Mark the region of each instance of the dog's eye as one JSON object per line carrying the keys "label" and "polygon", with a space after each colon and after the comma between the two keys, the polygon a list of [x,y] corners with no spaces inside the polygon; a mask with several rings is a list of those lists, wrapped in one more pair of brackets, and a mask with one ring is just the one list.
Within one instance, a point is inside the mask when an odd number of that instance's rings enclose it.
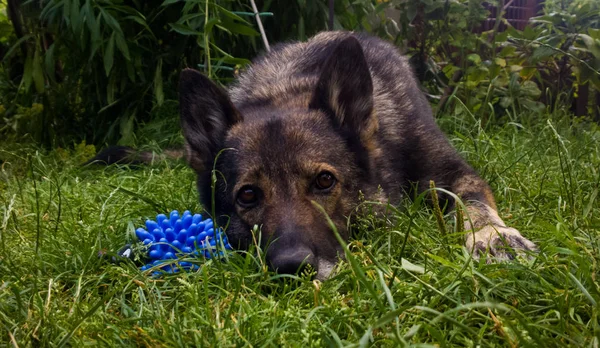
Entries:
{"label": "dog's eye", "polygon": [[332,188],[335,184],[336,183],[336,179],[333,175],[332,173],[325,171],[320,173],[319,173],[315,181],[315,186],[320,190],[328,190]]}
{"label": "dog's eye", "polygon": [[259,194],[259,189],[248,185],[241,188],[238,193],[237,197],[237,201],[239,205],[246,208],[254,206],[258,202]]}

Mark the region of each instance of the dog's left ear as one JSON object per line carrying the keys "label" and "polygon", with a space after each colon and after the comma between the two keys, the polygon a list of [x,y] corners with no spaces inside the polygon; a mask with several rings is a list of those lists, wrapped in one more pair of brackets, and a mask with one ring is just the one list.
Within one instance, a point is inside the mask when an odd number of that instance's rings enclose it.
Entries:
{"label": "dog's left ear", "polygon": [[369,141],[377,129],[377,121],[373,114],[373,84],[367,63],[361,45],[355,37],[350,36],[339,43],[324,65],[315,91],[308,106],[312,109],[320,109],[332,115],[337,126],[355,132],[360,138],[364,145],[368,145]]}

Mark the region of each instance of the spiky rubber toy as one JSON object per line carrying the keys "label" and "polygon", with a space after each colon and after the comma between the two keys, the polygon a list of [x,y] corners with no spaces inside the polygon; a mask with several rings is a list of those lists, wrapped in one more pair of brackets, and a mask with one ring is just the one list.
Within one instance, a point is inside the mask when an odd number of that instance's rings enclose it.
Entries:
{"label": "spiky rubber toy", "polygon": [[219,257],[223,255],[223,251],[232,249],[227,240],[226,236],[221,229],[215,229],[213,221],[210,217],[203,220],[200,214],[192,214],[186,210],[181,217],[177,210],[172,210],[168,217],[164,214],[158,214],[155,221],[149,220],[145,221],[146,229],[138,228],[135,232],[136,236],[144,245],[148,246],[148,258],[153,261],[141,267],[141,270],[146,270],[164,263],[164,267],[158,267],[163,271],[169,273],[177,272],[181,269],[188,270],[195,270],[199,266],[190,262],[182,261],[177,263],[172,261],[183,256],[190,256],[195,257],[202,256],[206,258]]}

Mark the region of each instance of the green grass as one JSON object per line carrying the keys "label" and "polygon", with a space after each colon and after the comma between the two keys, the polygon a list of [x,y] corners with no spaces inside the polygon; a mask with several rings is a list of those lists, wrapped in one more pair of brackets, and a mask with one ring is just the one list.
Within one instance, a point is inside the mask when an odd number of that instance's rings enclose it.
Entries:
{"label": "green grass", "polygon": [[[597,126],[574,122],[568,117],[547,116],[524,125],[510,124],[482,128],[472,122],[446,118],[441,122],[457,147],[493,186],[502,218],[540,246],[538,257],[498,265],[472,261],[462,246],[463,237],[457,234],[441,235],[431,209],[407,201],[399,212],[390,216],[369,215],[357,222],[356,235],[349,243],[352,260],[340,264],[334,277],[322,283],[305,278],[279,277],[267,271],[259,252],[232,254],[227,262],[207,261],[198,272],[151,278],[130,262],[115,264],[98,257],[99,251],[115,251],[127,242],[133,228],[142,225],[145,218],[172,209],[199,211],[193,173],[181,163],[164,163],[135,170],[124,168],[83,169],[78,165],[88,154],[83,146],[71,151],[57,150],[47,153],[26,145],[5,144],[0,152],[0,346],[78,346],[96,344],[111,346],[325,346],[390,346],[403,345],[442,346],[598,346],[600,335],[599,318],[600,288],[598,277],[600,214],[600,133]],[[452,216],[447,215],[447,231],[454,231]]]}

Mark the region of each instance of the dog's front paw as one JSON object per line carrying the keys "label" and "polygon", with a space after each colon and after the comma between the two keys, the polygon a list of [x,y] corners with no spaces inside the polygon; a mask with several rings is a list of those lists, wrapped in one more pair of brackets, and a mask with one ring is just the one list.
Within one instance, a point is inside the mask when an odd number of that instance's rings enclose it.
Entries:
{"label": "dog's front paw", "polygon": [[469,232],[467,236],[466,246],[468,250],[473,252],[473,257],[477,259],[483,255],[488,255],[487,261],[489,262],[493,259],[500,261],[512,260],[518,255],[525,255],[529,251],[535,252],[539,250],[534,243],[522,236],[518,230],[506,226],[488,225],[473,233]]}

